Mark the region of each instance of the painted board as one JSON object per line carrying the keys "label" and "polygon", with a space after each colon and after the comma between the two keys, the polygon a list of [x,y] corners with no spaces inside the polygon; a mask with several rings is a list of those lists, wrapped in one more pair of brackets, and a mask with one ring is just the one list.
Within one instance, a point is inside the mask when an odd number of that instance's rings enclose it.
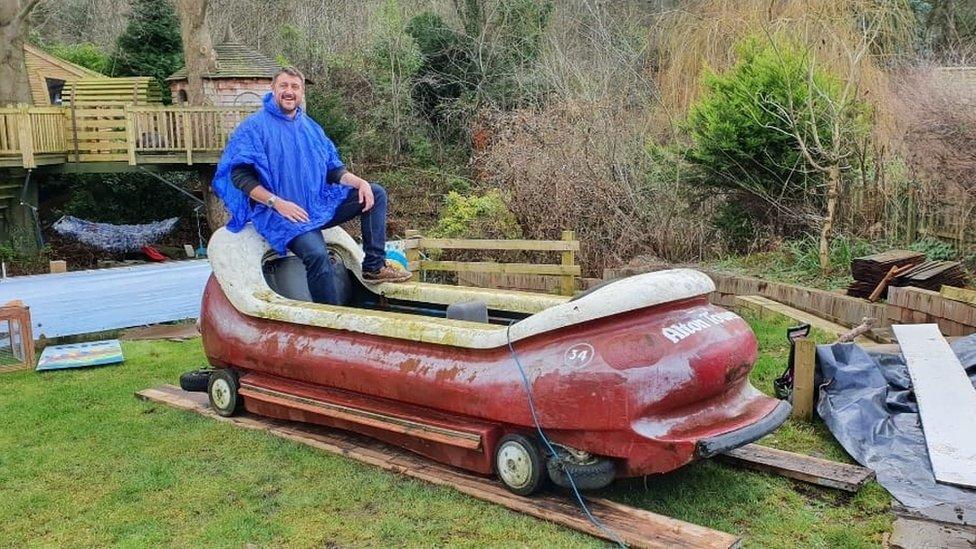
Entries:
{"label": "painted board", "polygon": [[929,456],[936,480],[940,482],[976,488],[976,425],[976,392],[960,362],[945,340],[936,324],[915,324],[911,325],[893,325],[893,329],[907,364],[918,406]]}
{"label": "painted board", "polygon": [[119,339],[53,346],[46,347],[40,357],[36,369],[37,371],[54,370],[105,365],[123,362],[123,356]]}

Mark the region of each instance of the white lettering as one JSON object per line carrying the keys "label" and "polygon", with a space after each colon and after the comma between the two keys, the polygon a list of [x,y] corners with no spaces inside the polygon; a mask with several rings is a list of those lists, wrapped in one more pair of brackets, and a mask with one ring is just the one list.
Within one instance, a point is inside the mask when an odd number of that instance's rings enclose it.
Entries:
{"label": "white lettering", "polygon": [[726,311],[721,313],[707,313],[686,323],[677,323],[664,327],[661,332],[663,336],[671,342],[676,343],[696,333],[711,327],[720,325],[733,320],[740,319],[738,315],[730,311]]}

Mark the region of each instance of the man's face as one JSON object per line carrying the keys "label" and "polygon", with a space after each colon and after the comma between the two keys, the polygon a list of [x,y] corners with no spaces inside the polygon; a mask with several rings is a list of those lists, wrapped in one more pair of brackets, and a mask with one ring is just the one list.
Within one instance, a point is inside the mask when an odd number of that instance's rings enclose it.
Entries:
{"label": "man's face", "polygon": [[287,115],[293,115],[303,100],[304,90],[302,82],[299,77],[283,73],[278,75],[277,79],[273,83],[273,92],[276,102],[283,113]]}

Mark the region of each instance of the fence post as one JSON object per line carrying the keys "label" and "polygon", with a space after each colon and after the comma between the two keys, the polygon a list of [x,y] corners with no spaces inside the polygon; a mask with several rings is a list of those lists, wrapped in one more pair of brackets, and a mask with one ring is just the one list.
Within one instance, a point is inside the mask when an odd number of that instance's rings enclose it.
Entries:
{"label": "fence post", "polygon": [[192,131],[191,127],[192,113],[188,111],[183,111],[181,118],[183,122],[183,139],[186,153],[187,165],[193,165],[192,154]]}
{"label": "fence post", "polygon": [[27,168],[36,168],[33,147],[33,134],[28,105],[22,103],[18,105],[18,138],[21,151],[23,167]]}
{"label": "fence post", "polygon": [[420,232],[416,230],[405,230],[406,247],[405,252],[408,263],[408,268],[412,273],[411,280],[415,281],[419,279],[418,274],[420,270],[420,255],[419,244]]}
{"label": "fence post", "polygon": [[[563,274],[561,281],[561,294],[571,296],[575,293],[575,276],[572,274]],[[575,254],[573,250],[562,251],[562,260],[561,262],[563,266],[571,266],[575,264]],[[575,240],[575,232],[570,230],[566,230],[562,232],[562,240],[566,242],[571,242]]]}
{"label": "fence post", "polygon": [[795,341],[794,351],[794,383],[793,387],[792,416],[805,420],[811,420],[815,403],[815,389],[814,382],[816,359],[816,345],[814,341],[806,338]]}
{"label": "fence post", "polygon": [[124,109],[126,137],[126,142],[128,157],[128,161],[129,165],[136,165],[136,137],[135,126],[133,118],[134,114],[130,110],[130,106],[125,104]]}

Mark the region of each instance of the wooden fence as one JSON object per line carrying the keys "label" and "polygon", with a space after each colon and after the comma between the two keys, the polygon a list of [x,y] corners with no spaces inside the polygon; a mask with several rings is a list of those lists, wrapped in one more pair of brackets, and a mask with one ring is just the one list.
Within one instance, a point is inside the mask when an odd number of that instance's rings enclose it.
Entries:
{"label": "wooden fence", "polygon": [[[575,263],[575,255],[580,246],[573,231],[563,231],[561,240],[492,240],[427,238],[423,237],[416,231],[407,231],[405,249],[410,270],[415,273],[415,278],[429,271],[443,271],[459,273],[488,273],[512,275],[558,276],[560,281],[558,291],[564,295],[573,295],[576,289],[576,282],[581,273],[581,267]],[[441,261],[422,258],[427,251],[449,249],[458,250],[512,251],[535,252],[560,252],[562,261],[557,264],[517,263],[502,263],[490,261]]]}
{"label": "wooden fence", "polygon": [[24,105],[0,109],[0,166],[17,166],[34,168],[41,164],[69,162],[125,162],[131,165],[143,163],[213,163],[217,161],[230,135],[243,119],[254,111],[256,107],[167,107],[158,105],[100,104],[79,104],[68,107],[31,107]]}

